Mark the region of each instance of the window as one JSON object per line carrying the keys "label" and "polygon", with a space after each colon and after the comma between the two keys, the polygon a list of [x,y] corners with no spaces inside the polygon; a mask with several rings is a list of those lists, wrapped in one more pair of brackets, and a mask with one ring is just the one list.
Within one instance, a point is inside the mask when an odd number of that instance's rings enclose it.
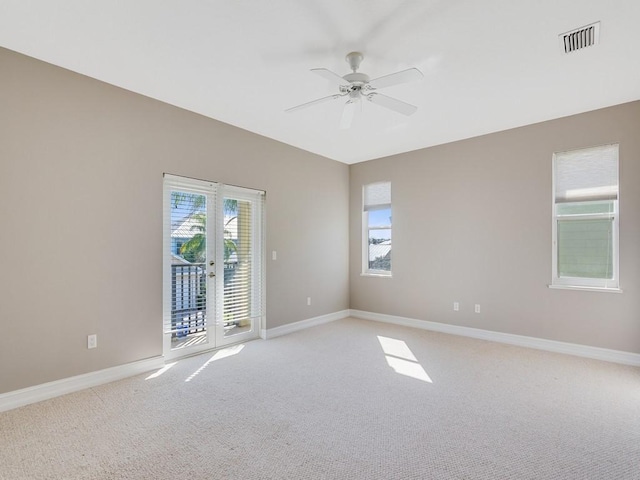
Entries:
{"label": "window", "polygon": [[391,196],[391,182],[379,182],[363,186],[363,274],[391,276],[392,221]]}
{"label": "window", "polygon": [[603,146],[554,154],[553,163],[554,186],[553,219],[553,273],[552,286],[586,287],[615,290],[619,288],[618,265],[619,250],[618,245],[619,204],[618,185],[618,145]]}

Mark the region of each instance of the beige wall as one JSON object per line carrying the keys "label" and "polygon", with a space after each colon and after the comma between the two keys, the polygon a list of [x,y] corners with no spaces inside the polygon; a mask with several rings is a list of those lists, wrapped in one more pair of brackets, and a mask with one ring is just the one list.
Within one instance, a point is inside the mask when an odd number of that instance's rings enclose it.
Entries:
{"label": "beige wall", "polygon": [[[640,187],[640,101],[619,106],[351,166],[350,287],[351,308],[374,312],[640,353]],[[548,289],[551,278],[551,165],[553,152],[608,143],[620,143],[620,219],[620,274],[622,294]],[[361,193],[363,184],[382,180],[392,181],[393,223],[393,279],[361,277]],[[453,312],[453,301],[460,302],[460,312]],[[475,303],[481,304],[481,314],[472,312]]]}
{"label": "beige wall", "polygon": [[[300,150],[0,48],[0,217],[1,221],[0,254],[0,393],[159,355],[162,351],[162,173],[166,172],[259,189],[267,191],[267,251],[278,250],[277,262],[267,258],[267,315],[270,328],[348,308],[348,166]],[[86,336],[98,333],[98,349],[86,349]],[[311,308],[306,305],[308,295],[314,299]]]}

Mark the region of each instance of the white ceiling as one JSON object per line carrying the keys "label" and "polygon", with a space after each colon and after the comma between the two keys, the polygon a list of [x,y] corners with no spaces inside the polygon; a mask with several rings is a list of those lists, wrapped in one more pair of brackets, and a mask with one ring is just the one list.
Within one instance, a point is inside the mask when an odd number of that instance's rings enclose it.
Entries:
{"label": "white ceiling", "polygon": [[[640,99],[640,37],[636,23],[640,17],[640,0],[263,0],[0,0],[0,45],[22,53],[280,141],[346,163],[354,163]],[[426,75],[422,81],[386,88],[384,93],[418,106],[417,113],[408,118],[368,102],[350,130],[338,129],[343,101],[329,102],[290,114],[283,113],[286,108],[337,92],[329,82],[310,72],[310,68],[325,67],[343,75],[350,71],[343,56],[354,49],[366,54],[361,69],[372,78],[415,66]],[[601,20],[600,45],[567,55],[560,51],[558,34]]]}

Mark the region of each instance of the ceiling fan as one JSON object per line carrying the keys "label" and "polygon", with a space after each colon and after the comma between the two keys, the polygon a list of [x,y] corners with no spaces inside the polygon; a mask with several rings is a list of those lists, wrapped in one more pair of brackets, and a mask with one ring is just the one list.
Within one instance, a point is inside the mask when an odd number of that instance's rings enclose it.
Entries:
{"label": "ceiling fan", "polygon": [[363,98],[371,102],[404,115],[411,115],[416,112],[418,107],[380,93],[376,90],[383,88],[421,79],[424,75],[417,68],[411,68],[370,80],[368,75],[358,72],[360,65],[364,58],[363,54],[359,52],[352,52],[347,54],[345,59],[351,68],[352,72],[342,76],[324,68],[316,68],[311,71],[332,82],[339,88],[339,93],[311,101],[285,110],[285,112],[292,112],[325,102],[342,98],[347,98],[343,111],[340,123],[340,129],[347,129],[351,126],[357,107],[360,106]]}

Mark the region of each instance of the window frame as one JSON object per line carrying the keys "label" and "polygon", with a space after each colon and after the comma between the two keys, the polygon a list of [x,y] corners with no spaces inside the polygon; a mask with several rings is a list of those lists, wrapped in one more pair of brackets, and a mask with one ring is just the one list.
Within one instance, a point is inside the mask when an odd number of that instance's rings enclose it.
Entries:
{"label": "window frame", "polygon": [[[558,156],[567,152],[557,152],[553,154],[552,161],[552,281],[549,287],[582,290],[590,290],[620,292],[619,271],[619,255],[620,251],[619,238],[619,204],[620,198],[619,147],[616,143],[598,146],[602,148],[616,146],[617,182],[618,192],[616,198],[608,200],[612,202],[613,208],[611,212],[583,214],[558,214],[558,203],[556,199],[556,177]],[[590,277],[559,276],[558,267],[559,258],[558,233],[558,224],[560,220],[568,221],[591,220],[611,220],[612,224],[611,234],[612,254],[612,279]],[[583,200],[583,204],[594,200]],[[575,149],[579,151],[584,149]],[[574,203],[582,203],[578,201]]]}
{"label": "window frame", "polygon": [[[391,199],[391,181],[377,181],[362,185],[362,269],[361,276],[392,278],[392,262],[389,270],[373,269],[369,268],[369,235],[371,230],[386,230],[393,231],[393,209]],[[366,191],[367,187],[378,184],[389,184],[389,203],[384,205],[376,206],[372,208],[367,208],[366,199]],[[369,212],[373,211],[386,209],[390,209],[391,215],[390,224],[373,228],[369,228]],[[391,235],[391,241],[393,246],[393,235]]]}

